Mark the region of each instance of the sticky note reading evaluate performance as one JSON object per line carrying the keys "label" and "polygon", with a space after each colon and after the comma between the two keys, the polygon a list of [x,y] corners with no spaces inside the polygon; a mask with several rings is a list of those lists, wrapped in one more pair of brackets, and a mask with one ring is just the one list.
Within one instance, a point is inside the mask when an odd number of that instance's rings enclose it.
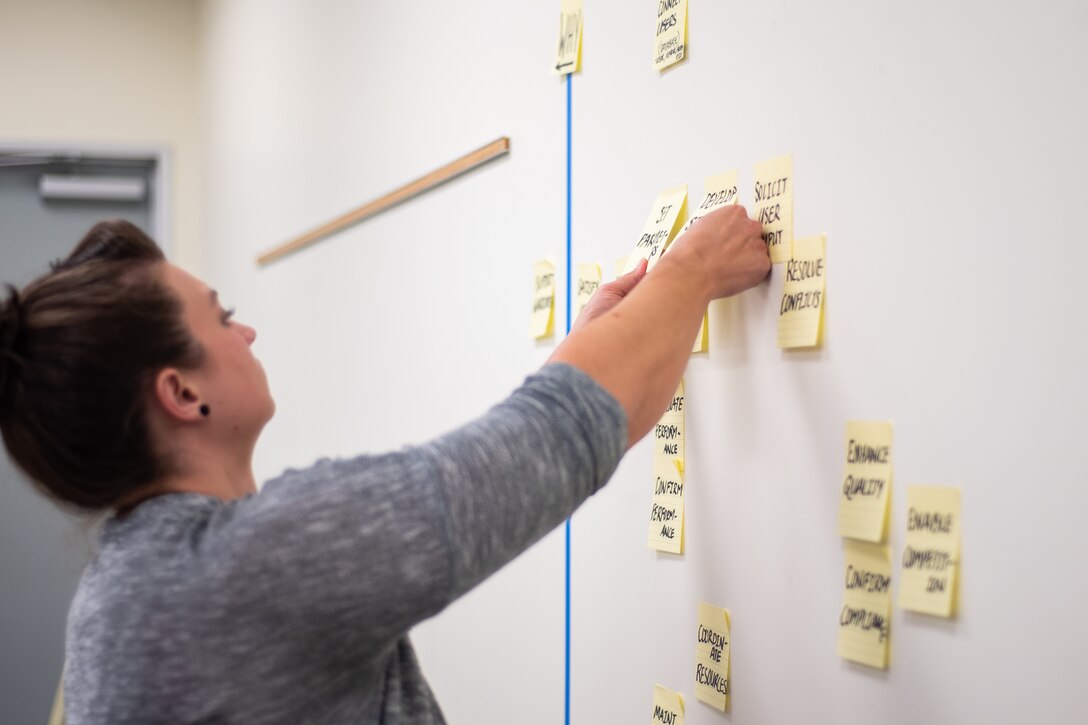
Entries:
{"label": "sticky note reading evaluate performance", "polygon": [[655,683],[653,698],[653,708],[651,718],[651,725],[684,725],[684,708],[683,699],[680,693],[669,689]]}
{"label": "sticky note reading evaluate performance", "polygon": [[538,339],[549,337],[553,334],[553,330],[555,287],[555,279],[554,264],[546,260],[541,260],[534,263],[534,293],[531,323],[531,334],[533,338]]}
{"label": "sticky note reading evaluate performance", "polygon": [[696,672],[695,693],[699,700],[722,711],[726,709],[729,690],[730,638],[730,618],[727,610],[699,602],[697,616]]}
{"label": "sticky note reading evaluate performance", "polygon": [[568,74],[580,71],[583,19],[582,0],[561,0],[560,25],[560,30],[555,65],[555,71],[560,74]]}
{"label": "sticky note reading evaluate performance", "polygon": [[685,56],[686,48],[687,14],[687,0],[659,0],[657,4],[657,16],[653,62],[655,70],[661,70],[682,60]]}
{"label": "sticky note reading evaluate performance", "polygon": [[576,301],[573,319],[578,319],[583,309],[600,285],[602,276],[600,264],[577,264],[577,271]]}
{"label": "sticky note reading evaluate performance", "polygon": [[642,259],[648,260],[647,272],[653,268],[679,230],[682,214],[686,207],[687,189],[685,185],[663,191],[657,195],[650,214],[647,219],[635,248],[628,257],[623,273],[628,273],[634,270]]}
{"label": "sticky note reading evaluate performance", "polygon": [[955,610],[955,594],[960,563],[961,525],[961,497],[958,487],[910,486],[908,490],[908,509],[907,528],[900,583],[899,606],[905,609],[937,616],[951,617]]}
{"label": "sticky note reading evaluate performance", "polygon": [[752,215],[762,226],[762,237],[767,246],[772,263],[786,262],[791,257],[793,241],[792,166],[792,156],[787,154],[758,164],[755,168],[754,197]]}
{"label": "sticky note reading evaluate performance", "polygon": [[875,668],[883,669],[887,667],[891,605],[891,566],[886,545],[847,540],[845,544],[845,574],[843,604],[839,617],[839,629],[837,650],[840,657]]}
{"label": "sticky note reading evaluate performance", "polygon": [[838,516],[838,533],[842,536],[872,542],[883,541],[886,533],[892,474],[892,427],[890,422],[884,421],[871,422],[849,421],[846,427],[846,460]]}
{"label": "sticky note reading evaluate performance", "polygon": [[813,347],[819,345],[821,336],[823,303],[825,294],[826,252],[826,238],[822,236],[796,240],[793,246],[793,256],[787,263],[777,331],[778,347],[785,349],[792,348]]}
{"label": "sticky note reading evaluate performance", "polygon": [[648,546],[657,550],[678,555],[683,552],[684,508],[684,385],[682,381],[666,411],[654,428],[654,444],[653,471],[654,489],[648,535]]}

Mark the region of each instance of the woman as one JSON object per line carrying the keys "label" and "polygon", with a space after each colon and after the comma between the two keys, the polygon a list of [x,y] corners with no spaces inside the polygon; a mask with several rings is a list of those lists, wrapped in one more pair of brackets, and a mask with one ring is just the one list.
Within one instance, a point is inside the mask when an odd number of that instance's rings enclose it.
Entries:
{"label": "woman", "polygon": [[62,505],[112,514],[103,524],[100,549],[83,574],[68,617],[65,687],[68,723],[441,723],[444,719],[417,665],[407,633],[538,540],[608,480],[624,451],[651,429],[675,391],[707,303],[751,287],[766,276],[770,264],[757,225],[737,206],[701,218],[644,280],[645,267],[602,288],[541,371],[483,417],[428,444],[390,454],[319,463],[267,482],[258,495],[250,463],[255,442],[275,408],[262,367],[249,351],[256,334],[220,307],[215,291],[165,260],[153,241],[128,222],[107,222],[95,226],[67,259],[0,305],[0,430],[11,456],[45,494]]}

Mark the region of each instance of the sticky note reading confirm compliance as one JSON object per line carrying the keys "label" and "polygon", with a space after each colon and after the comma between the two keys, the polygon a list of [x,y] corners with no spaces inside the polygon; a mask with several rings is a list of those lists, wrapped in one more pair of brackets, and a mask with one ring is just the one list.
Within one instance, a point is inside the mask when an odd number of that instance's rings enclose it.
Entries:
{"label": "sticky note reading confirm compliance", "polygon": [[684,708],[683,699],[680,693],[669,689],[655,683],[653,698],[653,707],[651,719],[651,725],[684,725]]}
{"label": "sticky note reading confirm compliance", "polygon": [[762,237],[767,246],[772,263],[781,263],[790,259],[793,241],[792,190],[792,156],[787,154],[758,164],[755,168],[754,197],[752,215],[762,226]]}
{"label": "sticky note reading confirm compliance", "polygon": [[554,264],[546,260],[541,260],[534,263],[534,293],[531,323],[531,334],[533,338],[538,339],[549,337],[553,334],[553,329],[555,286]]}
{"label": "sticky note reading confirm compliance", "polygon": [[679,554],[683,552],[684,504],[683,494],[684,483],[684,385],[682,381],[666,411],[654,428],[653,478],[654,484],[650,522],[647,541],[649,547],[666,553]]}
{"label": "sticky note reading confirm compliance", "polygon": [[820,342],[825,284],[826,263],[825,256],[825,237],[821,236],[795,240],[793,248],[793,256],[787,263],[778,323],[777,345],[782,349],[818,346]]}
{"label": "sticky note reading confirm compliance", "polygon": [[936,616],[951,617],[955,609],[955,591],[960,563],[961,524],[961,497],[958,487],[910,486],[908,490],[908,509],[907,528],[900,583],[899,604],[902,608]]}
{"label": "sticky note reading confirm compliance", "polygon": [[651,270],[660,258],[679,230],[681,218],[686,206],[687,189],[685,185],[662,191],[656,198],[650,214],[645,223],[639,239],[634,249],[628,257],[623,273],[632,272],[642,259],[648,260],[647,271]]}
{"label": "sticky note reading confirm compliance", "polygon": [[842,536],[873,542],[883,541],[886,533],[892,474],[892,427],[890,422],[884,421],[871,422],[849,421],[846,427],[846,459],[844,476],[841,491],[838,518],[838,533]]}
{"label": "sticky note reading confirm compliance", "polygon": [[556,72],[560,74],[569,74],[580,70],[583,20],[582,0],[561,0],[560,31],[555,66]]}
{"label": "sticky note reading confirm compliance", "polygon": [[846,539],[845,544],[845,575],[843,605],[840,613],[837,651],[840,657],[875,668],[886,669],[890,630],[891,598],[891,566],[886,546]]}
{"label": "sticky note reading confirm compliance", "polygon": [[726,709],[729,690],[728,684],[730,657],[730,618],[727,610],[699,602],[697,616],[696,672],[695,693],[699,700],[722,711]]}
{"label": "sticky note reading confirm compliance", "polygon": [[660,0],[657,4],[657,17],[653,60],[654,68],[659,71],[673,64],[683,60],[686,51],[687,9],[687,0]]}
{"label": "sticky note reading confirm compliance", "polygon": [[574,320],[579,317],[583,309],[600,285],[602,273],[599,264],[577,264],[576,306],[574,312]]}

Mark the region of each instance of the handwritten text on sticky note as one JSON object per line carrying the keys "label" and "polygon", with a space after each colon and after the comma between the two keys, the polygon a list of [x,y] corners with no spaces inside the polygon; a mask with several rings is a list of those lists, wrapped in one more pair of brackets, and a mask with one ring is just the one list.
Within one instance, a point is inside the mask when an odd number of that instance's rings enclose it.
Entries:
{"label": "handwritten text on sticky note", "polygon": [[791,256],[793,237],[793,183],[792,156],[788,154],[755,165],[754,194],[752,216],[762,224],[762,237],[767,246],[772,263],[786,262]]}
{"label": "handwritten text on sticky note", "polygon": [[577,264],[576,300],[574,314],[575,320],[581,315],[582,310],[592,297],[601,284],[601,269],[599,264]]}
{"label": "handwritten text on sticky note", "polygon": [[825,292],[826,258],[826,238],[821,236],[795,240],[793,248],[793,256],[786,265],[785,277],[778,321],[777,339],[779,347],[784,349],[817,346],[820,342]]}
{"label": "handwritten text on sticky note", "polygon": [[892,425],[886,421],[848,421],[846,428],[846,464],[840,494],[838,521],[838,533],[842,536],[873,542],[883,541],[886,533],[892,474]]}
{"label": "handwritten text on sticky note", "polygon": [[683,699],[680,693],[655,684],[653,698],[653,708],[651,718],[651,725],[684,725],[684,708]]}
{"label": "handwritten text on sticky note", "polygon": [[633,271],[641,260],[646,259],[648,272],[657,263],[676,234],[680,225],[681,215],[686,209],[687,186],[680,186],[660,192],[654,202],[653,206],[634,249],[629,256],[623,272],[627,273]]}
{"label": "handwritten text on sticky note", "polygon": [[955,592],[960,564],[961,522],[961,502],[960,489],[953,487],[923,486],[909,486],[908,491],[907,531],[901,565],[899,604],[902,608],[931,615],[949,617],[955,613]]}
{"label": "handwritten text on sticky note", "polygon": [[560,31],[555,64],[555,71],[560,74],[569,74],[580,70],[583,16],[582,0],[561,0]]}
{"label": "handwritten text on sticky note", "polygon": [[840,611],[837,650],[840,657],[875,668],[886,669],[890,629],[891,599],[891,565],[885,545],[846,539],[845,544],[845,574],[843,604]]}
{"label": "handwritten text on sticky note", "polygon": [[531,336],[537,339],[547,338],[553,334],[554,303],[555,293],[555,272],[553,263],[546,260],[541,260],[534,263],[534,292],[531,322]]}
{"label": "handwritten text on sticky note", "polygon": [[726,709],[729,686],[730,642],[731,636],[729,614],[727,610],[700,602],[698,606],[696,640],[696,676],[695,687],[696,697],[701,701],[722,711]]}
{"label": "handwritten text on sticky note", "polygon": [[687,10],[687,0],[660,0],[657,4],[657,16],[653,63],[656,70],[661,70],[684,59],[686,50]]}
{"label": "handwritten text on sticky note", "polygon": [[655,426],[654,435],[653,478],[654,486],[647,543],[650,547],[667,553],[680,554],[683,550],[684,501],[684,440],[685,436],[684,385],[682,380],[677,391],[664,414]]}

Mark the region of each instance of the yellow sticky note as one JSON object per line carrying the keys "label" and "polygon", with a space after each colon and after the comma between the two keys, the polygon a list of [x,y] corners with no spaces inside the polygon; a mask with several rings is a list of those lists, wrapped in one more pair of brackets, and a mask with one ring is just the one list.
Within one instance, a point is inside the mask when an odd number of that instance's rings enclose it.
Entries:
{"label": "yellow sticky note", "polygon": [[653,698],[653,708],[651,718],[651,725],[684,725],[684,707],[682,695],[678,692],[671,690],[655,683]]}
{"label": "yellow sticky note", "polygon": [[654,485],[647,542],[649,547],[668,553],[681,554],[683,549],[684,501],[684,440],[685,436],[684,395],[684,386],[682,381],[666,411],[656,425],[654,431],[653,479]]}
{"label": "yellow sticky note", "polygon": [[686,184],[663,191],[657,195],[650,214],[645,223],[638,242],[628,258],[622,273],[632,272],[641,260],[648,259],[648,272],[656,264],[678,232],[686,205],[687,190]]}
{"label": "yellow sticky note", "polygon": [[549,337],[553,334],[553,328],[555,292],[555,275],[554,264],[547,260],[541,260],[534,263],[534,292],[531,322],[531,334],[533,338],[538,339]]}
{"label": "yellow sticky note", "polygon": [[788,154],[755,165],[754,195],[752,216],[762,224],[762,237],[767,246],[772,263],[781,263],[790,259],[793,241],[792,190],[792,156]]}
{"label": "yellow sticky note", "polygon": [[657,15],[653,61],[654,68],[659,71],[682,60],[685,56],[686,48],[687,14],[687,0],[660,0],[657,4]]}
{"label": "yellow sticky note", "polygon": [[793,256],[787,264],[779,317],[777,337],[778,345],[782,349],[818,346],[820,341],[823,304],[825,293],[826,255],[825,247],[826,243],[825,236],[795,240],[793,248]]}
{"label": "yellow sticky note", "polygon": [[731,637],[730,616],[727,610],[701,602],[698,605],[697,619],[696,670],[695,692],[697,699],[722,711],[726,709],[729,689],[730,641]]}
{"label": "yellow sticky note", "polygon": [[846,459],[844,475],[840,493],[838,520],[838,532],[840,536],[873,542],[883,541],[886,533],[892,476],[892,427],[890,422],[884,421],[871,422],[849,421],[846,427]]}
{"label": "yellow sticky note", "polygon": [[955,592],[960,564],[961,523],[961,496],[958,487],[910,486],[908,490],[908,504],[907,527],[904,552],[901,560],[902,572],[900,583],[899,606],[909,610],[944,617],[953,616],[955,608]]}
{"label": "yellow sticky note", "polygon": [[575,304],[574,319],[578,318],[585,306],[601,284],[601,268],[599,264],[577,264],[577,271],[576,298]]}
{"label": "yellow sticky note", "polygon": [[580,71],[583,21],[582,0],[561,0],[560,29],[555,65],[556,72],[560,74],[568,74]]}
{"label": "yellow sticky note", "polygon": [[624,274],[624,270],[628,259],[629,258],[625,256],[617,259],[614,266],[615,274],[614,279],[617,279]]}
{"label": "yellow sticky note", "polygon": [[891,597],[891,565],[886,545],[855,541],[847,539],[845,543],[845,570],[843,604],[840,611],[837,650],[840,657],[875,668],[883,669],[887,668],[890,631]]}

